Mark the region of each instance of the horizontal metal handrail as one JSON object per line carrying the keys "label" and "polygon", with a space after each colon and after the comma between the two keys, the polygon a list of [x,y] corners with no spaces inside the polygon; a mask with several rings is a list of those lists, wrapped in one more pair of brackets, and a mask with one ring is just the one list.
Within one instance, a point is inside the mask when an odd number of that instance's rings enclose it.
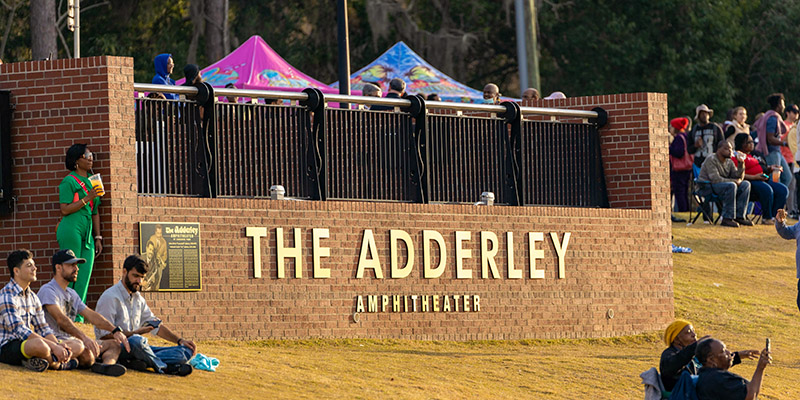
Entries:
{"label": "horizontal metal handrail", "polygon": [[[308,94],[300,92],[222,88],[215,88],[214,93],[218,96],[230,96],[304,101],[308,99]],[[365,96],[358,96],[335,94],[325,94],[325,100],[329,102],[349,103],[371,105],[383,105],[399,107],[411,107],[411,101],[400,98],[384,98]],[[506,111],[506,107],[499,105],[433,101],[425,101],[425,107],[433,109],[444,109],[458,111],[469,111],[493,113],[503,115]],[[525,115],[538,115],[562,117],[589,118],[598,118],[598,113],[594,111],[537,107],[520,107],[521,113]],[[142,92],[165,92],[192,95],[197,93],[197,88],[190,86],[162,85],[139,83],[134,83],[134,90]]]}

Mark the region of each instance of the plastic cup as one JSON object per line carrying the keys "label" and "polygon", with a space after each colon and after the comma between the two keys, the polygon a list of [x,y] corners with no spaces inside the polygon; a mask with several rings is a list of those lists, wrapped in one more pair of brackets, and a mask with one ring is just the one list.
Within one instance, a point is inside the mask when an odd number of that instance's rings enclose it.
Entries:
{"label": "plastic cup", "polygon": [[99,173],[93,175],[88,178],[90,180],[93,189],[98,188],[100,189],[98,193],[99,196],[103,196],[105,193],[103,183],[100,175]]}
{"label": "plastic cup", "polygon": [[779,182],[780,180],[781,171],[777,170],[776,170],[772,172],[772,181],[775,182]]}

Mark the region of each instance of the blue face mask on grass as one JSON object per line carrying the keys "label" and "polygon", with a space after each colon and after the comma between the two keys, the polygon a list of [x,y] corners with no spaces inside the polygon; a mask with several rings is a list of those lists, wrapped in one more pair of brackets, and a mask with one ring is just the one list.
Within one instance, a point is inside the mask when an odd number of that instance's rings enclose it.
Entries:
{"label": "blue face mask on grass", "polygon": [[216,368],[220,364],[219,360],[215,358],[209,357],[198,352],[189,362],[192,367],[196,369],[212,372],[215,372]]}

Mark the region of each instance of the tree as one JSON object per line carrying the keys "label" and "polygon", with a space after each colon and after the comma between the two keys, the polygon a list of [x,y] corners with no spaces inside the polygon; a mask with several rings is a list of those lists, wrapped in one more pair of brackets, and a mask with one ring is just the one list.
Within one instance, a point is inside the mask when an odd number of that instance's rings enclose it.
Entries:
{"label": "tree", "polygon": [[58,51],[57,47],[56,14],[55,0],[30,0],[30,7],[31,12],[30,17],[32,59],[37,60],[47,58],[57,58]]}
{"label": "tree", "polygon": [[214,61],[221,59],[227,54],[223,39],[228,35],[225,31],[227,16],[225,12],[227,0],[205,0],[205,31],[206,53],[206,59]]}

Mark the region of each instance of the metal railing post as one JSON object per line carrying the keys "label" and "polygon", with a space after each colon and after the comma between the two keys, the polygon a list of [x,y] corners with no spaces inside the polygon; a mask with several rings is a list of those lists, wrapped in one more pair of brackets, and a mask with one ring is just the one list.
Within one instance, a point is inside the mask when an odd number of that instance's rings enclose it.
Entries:
{"label": "metal railing post", "polygon": [[504,151],[503,198],[506,203],[513,206],[522,205],[523,181],[521,174],[521,170],[520,163],[522,159],[521,132],[521,110],[519,104],[507,101],[500,104],[507,108],[504,116],[507,129],[500,133],[503,139]]}
{"label": "metal railing post", "polygon": [[409,112],[414,123],[411,132],[411,139],[406,150],[406,155],[408,158],[411,169],[406,180],[406,192],[413,195],[413,201],[417,203],[429,203],[430,185],[426,168],[429,160],[429,151],[427,143],[427,133],[426,122],[427,118],[425,100],[420,94],[412,96],[403,96],[412,103]]}
{"label": "metal railing post", "polygon": [[311,187],[311,200],[327,200],[327,190],[326,186],[327,178],[327,172],[325,159],[327,146],[324,133],[325,131],[325,102],[324,93],[315,88],[307,88],[302,91],[309,97],[305,100],[299,103],[307,108],[305,130],[303,140],[303,146],[306,157],[305,158],[307,163],[305,177]]}

